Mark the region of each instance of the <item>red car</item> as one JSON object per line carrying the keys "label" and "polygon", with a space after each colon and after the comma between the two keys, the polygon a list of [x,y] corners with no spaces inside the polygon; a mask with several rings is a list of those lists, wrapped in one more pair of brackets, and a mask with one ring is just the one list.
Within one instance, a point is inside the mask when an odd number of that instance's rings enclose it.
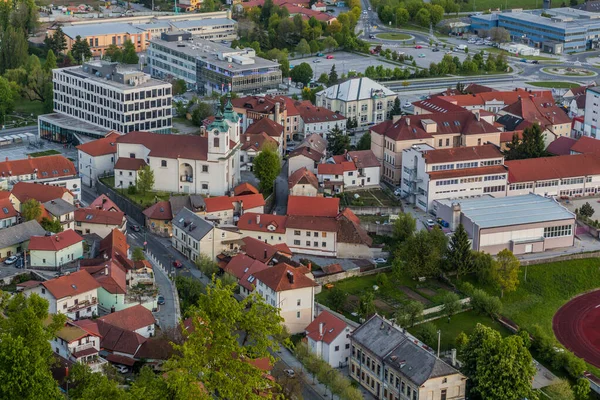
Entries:
{"label": "red car", "polygon": [[173,263],[173,266],[176,268],[181,268],[183,264],[182,263],[181,261],[177,260],[176,259]]}
{"label": "red car", "polygon": [[334,56],[332,55],[328,55],[327,54],[326,59],[334,59]]}
{"label": "red car", "polygon": [[415,49],[422,49],[422,46],[421,45],[417,45],[416,44]]}

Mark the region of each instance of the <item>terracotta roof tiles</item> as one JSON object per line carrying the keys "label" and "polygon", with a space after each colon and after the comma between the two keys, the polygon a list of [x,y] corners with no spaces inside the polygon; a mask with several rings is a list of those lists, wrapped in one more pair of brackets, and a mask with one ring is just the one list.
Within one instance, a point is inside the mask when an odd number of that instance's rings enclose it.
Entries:
{"label": "terracotta roof tiles", "polygon": [[147,218],[157,220],[165,220],[169,221],[173,219],[172,211],[171,209],[171,205],[169,201],[160,201],[149,207],[144,210],[143,213]]}
{"label": "terracotta roof tiles", "polygon": [[133,331],[144,328],[155,323],[155,318],[151,311],[141,305],[136,305],[131,307],[115,312],[99,318],[102,321],[125,330]]}
{"label": "terracotta roof tiles", "polygon": [[123,170],[136,171],[147,165],[146,161],[142,159],[137,158],[133,158],[119,157],[117,161],[114,166],[114,170]]}
{"label": "terracotta roof tiles", "polygon": [[238,184],[233,190],[235,196],[238,196],[250,194],[256,194],[260,193],[258,189],[249,183],[248,182],[244,182],[239,184]]}
{"label": "terracotta roof tiles", "polygon": [[255,278],[260,281],[273,290],[277,292],[299,289],[318,286],[318,284],[295,268],[285,263],[282,263],[275,266],[258,272],[254,274]]}
{"label": "terracotta roof tiles", "polygon": [[334,217],[338,215],[340,198],[311,197],[303,196],[289,196],[288,199],[288,211],[287,209],[288,216],[304,216],[327,217]]}
{"label": "terracotta roof tiles", "polygon": [[66,188],[50,185],[45,185],[37,183],[22,182],[22,181],[13,186],[11,193],[22,203],[32,198],[42,203],[58,198],[62,198],[65,193],[69,192]]}
{"label": "terracotta roof tiles", "polygon": [[74,163],[62,155],[50,155],[39,157],[30,157],[25,159],[13,160],[7,160],[0,163],[0,175],[4,177],[35,174],[38,179],[58,178],[68,176],[73,176],[77,174]]}
{"label": "terracotta roof tiles", "polygon": [[497,158],[501,158],[504,156],[497,147],[493,145],[481,145],[483,146],[460,147],[444,149],[437,149],[424,152],[423,157],[428,164],[436,164],[440,163],[464,161]]}
{"label": "terracotta roof tiles", "polygon": [[96,289],[100,287],[99,283],[86,271],[77,271],[70,274],[49,280],[42,283],[43,286],[57,299],[61,299],[66,297],[75,296]]}
{"label": "terracotta roof tiles", "polygon": [[307,337],[317,342],[321,341],[330,344],[341,334],[345,331],[348,326],[345,322],[327,311],[323,311],[306,327],[305,331]]}
{"label": "terracotta roof tiles", "polygon": [[111,211],[121,211],[119,207],[109,198],[106,195],[102,194],[99,196],[93,201],[89,204],[88,208],[94,208]]}
{"label": "terracotta roof tiles", "polygon": [[578,154],[576,155],[568,155],[519,160],[506,161],[505,164],[509,172],[509,183],[515,183],[548,180],[595,175],[600,175],[600,156],[595,154]]}
{"label": "terracotta roof tiles", "polygon": [[587,136],[581,136],[577,141],[571,148],[571,151],[574,153],[584,154],[589,153],[596,154],[600,155],[600,140]]}
{"label": "terracotta roof tiles", "polygon": [[244,133],[247,134],[253,134],[266,133],[270,137],[279,138],[283,135],[284,127],[278,123],[274,121],[269,118],[261,118],[249,126]]}
{"label": "terracotta roof tiles", "polygon": [[206,207],[206,212],[209,213],[227,210],[234,210],[234,203],[238,202],[243,204],[243,210],[249,210],[253,208],[264,206],[265,202],[263,195],[259,193],[260,194],[254,194],[239,196],[224,196],[210,197],[205,199]]}
{"label": "terracotta roof tiles", "polygon": [[284,234],[286,228],[287,216],[283,215],[261,214],[248,212],[241,215],[237,225],[239,230],[243,230],[263,232],[270,232]]}
{"label": "terracotta roof tiles", "polygon": [[32,236],[30,240],[29,247],[29,251],[58,251],[73,245],[83,242],[83,238],[71,229],[69,229],[50,236]]}
{"label": "terracotta roof tiles", "polygon": [[310,171],[304,167],[297,170],[288,178],[288,188],[292,188],[298,184],[308,184],[318,189],[319,185],[317,177]]}
{"label": "terracotta roof tiles", "polygon": [[80,208],[75,210],[74,214],[75,218],[75,221],[85,223],[96,224],[111,225],[120,226],[124,223],[125,213],[118,211],[107,211],[99,209],[85,208]]}
{"label": "terracotta roof tiles", "polygon": [[141,144],[150,150],[149,155],[155,157],[162,157],[174,159],[177,158],[183,158],[203,161],[207,160],[208,150],[208,140],[206,136],[186,135],[167,135],[147,132],[133,131],[116,139],[118,143],[130,143]]}
{"label": "terracotta roof tiles", "polygon": [[94,157],[111,154],[115,154],[117,151],[116,140],[120,135],[116,132],[110,132],[106,137],[82,144],[77,146],[76,148],[81,151],[85,153]]}

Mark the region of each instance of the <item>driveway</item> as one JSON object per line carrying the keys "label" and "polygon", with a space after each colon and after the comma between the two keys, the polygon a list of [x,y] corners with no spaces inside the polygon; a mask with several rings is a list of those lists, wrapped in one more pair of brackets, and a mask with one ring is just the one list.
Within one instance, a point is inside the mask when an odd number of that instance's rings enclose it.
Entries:
{"label": "driveway", "polygon": [[275,181],[275,203],[272,212],[278,215],[285,215],[287,211],[287,203],[289,191],[288,186],[288,164],[287,160],[284,160],[282,166],[280,174],[277,177]]}

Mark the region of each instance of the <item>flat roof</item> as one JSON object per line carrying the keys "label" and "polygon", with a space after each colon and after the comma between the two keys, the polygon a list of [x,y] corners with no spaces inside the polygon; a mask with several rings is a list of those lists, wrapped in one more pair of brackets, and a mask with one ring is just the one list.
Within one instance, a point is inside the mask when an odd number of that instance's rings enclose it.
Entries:
{"label": "flat roof", "polygon": [[227,25],[235,25],[236,21],[228,18],[214,18],[212,19],[193,20],[179,21],[174,21],[170,23],[174,26],[179,29],[183,29],[183,30],[195,27],[202,26]]}
{"label": "flat roof", "polygon": [[[75,76],[81,79],[85,79],[116,88],[122,90],[136,90],[142,88],[148,88],[162,86],[172,86],[167,82],[163,81],[146,76],[144,82],[139,82],[134,86],[112,80],[106,79],[99,77],[84,70],[84,65],[71,67],[59,69],[60,72]],[[123,65],[119,65],[117,72],[126,74],[129,73],[139,73],[140,71],[134,68]],[[87,65],[100,68],[102,66],[96,62],[92,61],[87,63]]]}
{"label": "flat roof", "polygon": [[81,120],[75,118],[65,114],[59,113],[53,113],[38,116],[40,120],[48,122],[66,129],[69,129],[77,131],[81,131],[98,135],[105,136],[113,130],[107,128],[103,128]]}
{"label": "flat roof", "polygon": [[75,39],[78,35],[84,38],[91,36],[100,36],[104,35],[125,33],[132,34],[139,34],[144,32],[137,27],[128,23],[121,23],[117,22],[115,23],[100,23],[94,24],[68,25],[62,27],[63,33],[73,39]]}
{"label": "flat roof", "polygon": [[465,199],[449,199],[437,200],[439,203],[449,207],[456,203],[460,204],[462,214],[469,219],[480,228],[489,228],[528,224],[544,222],[549,222],[575,218],[574,214],[570,212],[552,198],[545,197],[533,194],[514,196],[496,198],[488,197]]}

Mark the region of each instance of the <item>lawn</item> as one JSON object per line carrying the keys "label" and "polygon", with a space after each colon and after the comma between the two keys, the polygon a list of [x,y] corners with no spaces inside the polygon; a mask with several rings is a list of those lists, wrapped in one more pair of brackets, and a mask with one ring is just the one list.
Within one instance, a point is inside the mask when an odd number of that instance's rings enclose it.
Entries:
{"label": "lawn", "polygon": [[28,156],[35,157],[33,158],[39,157],[51,155],[62,154],[58,151],[54,150],[48,150],[44,151],[36,152],[32,153],[28,153]]}
{"label": "lawn", "polygon": [[[454,315],[448,324],[447,318],[442,318],[432,321],[431,321],[441,332],[441,351],[446,351],[456,347],[455,343],[455,339],[460,332],[464,332],[468,335],[472,333],[477,324],[480,323],[499,331],[502,336],[507,336],[511,334],[504,326],[485,315],[480,315],[471,310]],[[418,325],[407,330],[413,334],[418,331]]]}
{"label": "lawn", "polygon": [[134,194],[130,194],[127,190],[121,189],[116,189],[114,185],[114,176],[111,177],[101,178],[101,181],[108,186],[114,189],[119,193],[130,200],[130,201],[144,209],[154,204],[159,201],[168,201],[171,194],[164,192],[148,192],[145,194],[138,193]]}
{"label": "lawn", "polygon": [[508,52],[508,51],[498,48],[493,47],[489,47],[483,50],[483,51],[488,53],[501,54],[502,54],[507,57],[513,57],[521,59],[531,60],[546,61],[560,61],[556,58],[555,58],[544,56],[530,56],[516,55]]}
{"label": "lawn", "polygon": [[43,108],[43,104],[38,101],[31,101],[23,98],[19,98],[19,99],[15,101],[15,107],[14,112],[18,113],[29,114],[33,114],[34,117],[37,117],[39,115],[44,114]]}
{"label": "lawn", "polygon": [[[468,0],[468,2],[460,2],[461,12],[485,11],[499,9],[503,10],[516,8],[533,9],[541,8],[542,4],[542,0],[472,0]],[[552,5],[557,7],[561,4],[557,2]]]}
{"label": "lawn", "polygon": [[[357,191],[345,192],[340,195],[342,205],[376,207],[391,207],[400,205],[399,201],[395,198],[391,192],[387,193],[380,189],[369,189]],[[357,199],[355,195],[359,196]]]}
{"label": "lawn", "polygon": [[569,82],[553,81],[540,81],[538,82],[527,82],[527,84],[538,87],[545,88],[572,88],[579,87],[580,85],[576,83]]}
{"label": "lawn", "polygon": [[390,32],[386,33],[381,33],[376,35],[376,37],[380,39],[391,40],[396,40],[401,41],[410,40],[414,37],[413,36],[408,34],[402,33],[397,33]]}

